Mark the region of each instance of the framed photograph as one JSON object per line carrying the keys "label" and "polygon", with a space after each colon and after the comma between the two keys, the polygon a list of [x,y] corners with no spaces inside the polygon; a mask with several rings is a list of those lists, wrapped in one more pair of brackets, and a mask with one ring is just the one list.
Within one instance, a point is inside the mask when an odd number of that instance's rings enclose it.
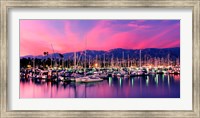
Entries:
{"label": "framed photograph", "polygon": [[66,1],[18,1],[1,1],[1,54],[0,58],[1,66],[1,93],[1,117],[90,117],[195,117],[200,118],[200,109],[199,89],[200,85],[199,78],[199,52],[200,48],[199,43],[200,38],[199,33],[200,4],[199,0],[189,1],[185,0],[173,1],[137,1]]}

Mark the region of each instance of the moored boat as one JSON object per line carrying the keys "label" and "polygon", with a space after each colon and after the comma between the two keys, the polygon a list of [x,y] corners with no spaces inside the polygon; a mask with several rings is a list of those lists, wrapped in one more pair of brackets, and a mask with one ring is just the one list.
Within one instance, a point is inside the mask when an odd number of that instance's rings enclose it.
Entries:
{"label": "moored boat", "polygon": [[82,79],[81,77],[81,82],[87,83],[92,82],[96,82],[103,81],[103,79],[101,79],[98,77],[83,77]]}

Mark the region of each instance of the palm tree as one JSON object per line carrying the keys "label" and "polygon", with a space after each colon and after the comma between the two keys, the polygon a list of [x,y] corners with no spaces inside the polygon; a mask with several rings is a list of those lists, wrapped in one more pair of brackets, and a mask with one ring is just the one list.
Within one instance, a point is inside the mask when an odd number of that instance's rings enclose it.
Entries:
{"label": "palm tree", "polygon": [[[44,56],[49,56],[48,55],[48,52],[43,52]],[[45,64],[46,64],[45,60],[48,58],[46,57],[46,59],[43,61],[43,63],[44,61],[43,66],[45,62]]]}

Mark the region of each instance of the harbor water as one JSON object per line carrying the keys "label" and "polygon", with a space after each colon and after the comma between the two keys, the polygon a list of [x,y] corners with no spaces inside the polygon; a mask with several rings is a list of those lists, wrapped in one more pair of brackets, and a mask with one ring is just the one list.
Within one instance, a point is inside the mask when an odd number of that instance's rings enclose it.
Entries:
{"label": "harbor water", "polygon": [[74,82],[66,83],[61,81],[59,82],[43,81],[39,80],[39,81],[32,79],[24,80],[20,80],[20,98],[180,98],[180,75],[170,74],[157,74],[153,75],[145,76],[140,76],[129,78],[115,78],[109,77],[109,78],[99,82],[85,83],[80,83]]}

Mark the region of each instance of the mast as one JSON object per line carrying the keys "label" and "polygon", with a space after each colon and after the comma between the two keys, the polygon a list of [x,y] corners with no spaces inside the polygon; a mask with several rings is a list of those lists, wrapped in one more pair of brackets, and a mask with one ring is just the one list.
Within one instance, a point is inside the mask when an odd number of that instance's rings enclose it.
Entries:
{"label": "mast", "polygon": [[86,68],[86,56],[87,44],[87,38],[86,36],[85,43],[85,62],[84,66],[85,64],[85,70]]}
{"label": "mast", "polygon": [[141,49],[140,51],[140,69],[141,67]]}
{"label": "mast", "polygon": [[147,55],[145,54],[144,56],[145,60],[144,64],[147,66]]}
{"label": "mast", "polygon": [[98,58],[99,58],[98,64],[100,68],[102,64],[102,59],[100,54]]}
{"label": "mast", "polygon": [[89,68],[90,66],[90,55],[89,57]]}
{"label": "mast", "polygon": [[62,66],[64,69],[64,58],[62,58]]}
{"label": "mast", "polygon": [[96,54],[96,65],[97,63],[97,58],[98,58]]}
{"label": "mast", "polygon": [[117,66],[119,66],[119,61],[117,57]]}
{"label": "mast", "polygon": [[128,55],[128,68],[129,66],[129,53]]}
{"label": "mast", "polygon": [[51,56],[51,65],[53,68],[52,61],[52,57],[55,52],[52,44],[51,45],[53,52],[53,54]]}
{"label": "mast", "polygon": [[124,50],[123,52],[122,55],[123,53],[122,58],[122,67],[124,67]]}
{"label": "mast", "polygon": [[105,52],[104,54],[104,69],[105,67]]}
{"label": "mast", "polygon": [[51,56],[51,67],[53,67],[52,64],[52,57],[53,53]]}
{"label": "mast", "polygon": [[154,66],[157,67],[157,60],[155,56],[154,59]]}
{"label": "mast", "polygon": [[33,62],[33,67],[35,70],[35,57],[34,55]]}
{"label": "mast", "polygon": [[35,68],[35,57],[34,55],[33,67]]}
{"label": "mast", "polygon": [[168,68],[169,66],[169,59],[170,55],[168,53]]}
{"label": "mast", "polygon": [[113,67],[113,55],[112,53],[111,63],[111,67]]}
{"label": "mast", "polygon": [[76,50],[74,53],[74,69],[76,69]]}

